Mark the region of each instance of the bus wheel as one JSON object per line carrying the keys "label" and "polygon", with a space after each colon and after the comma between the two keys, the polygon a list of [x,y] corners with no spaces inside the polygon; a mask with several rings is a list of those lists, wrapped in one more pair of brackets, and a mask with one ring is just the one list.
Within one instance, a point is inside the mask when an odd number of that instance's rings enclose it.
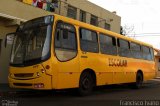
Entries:
{"label": "bus wheel", "polygon": [[80,96],[84,96],[88,95],[92,92],[94,85],[94,80],[92,75],[88,72],[85,72],[81,74],[79,85],[78,91],[79,91]]}
{"label": "bus wheel", "polygon": [[140,72],[138,72],[136,76],[136,81],[133,85],[134,88],[138,89],[142,87],[143,83],[143,74]]}

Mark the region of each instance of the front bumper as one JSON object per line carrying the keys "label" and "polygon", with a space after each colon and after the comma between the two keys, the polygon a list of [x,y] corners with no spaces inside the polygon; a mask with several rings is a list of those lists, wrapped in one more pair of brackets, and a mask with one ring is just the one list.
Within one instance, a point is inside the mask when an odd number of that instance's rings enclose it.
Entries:
{"label": "front bumper", "polygon": [[20,79],[16,79],[12,78],[9,76],[8,75],[9,85],[11,88],[17,88],[32,89],[47,90],[51,90],[52,88],[52,83],[51,79],[52,81],[52,76],[47,75],[43,75],[43,76],[37,78],[31,79],[24,79],[26,80],[22,79],[24,80]]}

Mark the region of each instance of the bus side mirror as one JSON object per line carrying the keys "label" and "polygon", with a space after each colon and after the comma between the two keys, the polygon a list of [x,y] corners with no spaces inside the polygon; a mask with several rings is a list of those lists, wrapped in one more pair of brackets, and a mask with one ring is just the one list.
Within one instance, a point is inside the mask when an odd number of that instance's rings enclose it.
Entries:
{"label": "bus side mirror", "polygon": [[8,44],[12,45],[14,40],[15,34],[16,33],[8,33],[7,35],[6,33],[5,41],[5,45],[4,43],[5,47],[6,48]]}

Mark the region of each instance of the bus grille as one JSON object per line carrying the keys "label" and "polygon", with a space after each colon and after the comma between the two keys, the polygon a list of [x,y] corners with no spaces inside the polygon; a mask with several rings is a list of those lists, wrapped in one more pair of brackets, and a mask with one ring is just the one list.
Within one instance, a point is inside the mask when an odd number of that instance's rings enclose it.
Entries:
{"label": "bus grille", "polygon": [[24,78],[33,77],[33,73],[21,73],[19,74],[14,74],[14,76],[20,78]]}
{"label": "bus grille", "polygon": [[12,83],[16,86],[32,86],[32,84],[22,83]]}

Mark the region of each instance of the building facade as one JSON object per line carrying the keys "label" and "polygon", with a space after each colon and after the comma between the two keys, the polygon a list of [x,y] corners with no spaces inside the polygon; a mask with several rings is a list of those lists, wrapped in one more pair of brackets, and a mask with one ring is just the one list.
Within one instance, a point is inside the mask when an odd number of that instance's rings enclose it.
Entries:
{"label": "building facade", "polygon": [[62,0],[59,4],[59,10],[60,10],[58,14],[69,17],[94,25],[105,29],[110,30],[117,33],[120,33],[120,29],[121,19],[122,18],[117,15],[116,16],[116,12],[110,12],[90,2],[85,0]]}
{"label": "building facade", "polygon": [[46,2],[46,0],[42,0],[43,1],[38,3],[30,2],[33,0],[0,0],[0,84],[2,83],[6,83],[8,82],[7,78],[8,74],[8,68],[9,64],[10,56],[11,45],[4,46],[4,42],[5,36],[8,33],[15,32],[18,25],[21,23],[34,18],[47,15],[50,15],[54,13],[69,17],[87,23],[103,28],[110,30],[117,33],[120,33],[120,29],[121,17],[120,17],[114,13],[108,11],[88,1],[84,0],[47,0],[49,2]]}
{"label": "building facade", "polygon": [[156,67],[155,65],[157,73],[157,77],[160,77],[160,50],[156,49],[154,49],[155,51],[155,59]]}

